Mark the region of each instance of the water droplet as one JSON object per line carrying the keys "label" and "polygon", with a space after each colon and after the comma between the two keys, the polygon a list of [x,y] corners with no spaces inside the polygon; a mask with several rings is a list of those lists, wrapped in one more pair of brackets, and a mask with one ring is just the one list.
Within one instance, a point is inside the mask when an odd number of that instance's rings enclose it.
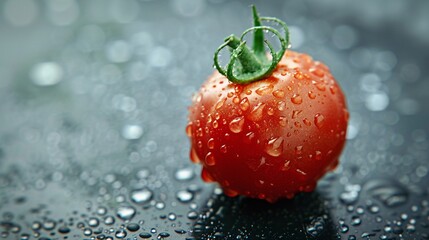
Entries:
{"label": "water droplet", "polygon": [[115,222],[115,218],[112,216],[106,216],[104,219],[104,224],[109,225],[113,225]]}
{"label": "water droplet", "polygon": [[[192,126],[193,124],[192,123],[188,123],[187,127],[186,128],[186,133],[188,137],[191,137],[192,135]],[[210,118],[211,118],[210,114],[209,117]]]}
{"label": "water droplet", "polygon": [[136,213],[136,211],[133,207],[129,206],[120,206],[122,207],[118,207],[116,213],[119,218],[124,221],[126,221],[132,219]]}
{"label": "water droplet", "polygon": [[385,206],[390,207],[395,207],[403,204],[407,202],[409,194],[406,188],[400,184],[400,183],[393,179],[374,179],[369,181],[364,185],[364,189],[374,198],[382,202]]}
{"label": "water droplet", "polygon": [[294,78],[298,80],[303,80],[304,79],[304,75],[300,72],[298,72],[294,74]]}
{"label": "water droplet", "polygon": [[336,92],[336,87],[332,86],[330,86],[329,89],[332,95],[333,93],[333,96]]}
{"label": "water droplet", "polygon": [[318,68],[314,68],[316,69],[311,69],[310,72],[316,76],[321,77],[319,78],[324,77],[324,71]]}
{"label": "water droplet", "polygon": [[273,88],[273,85],[266,85],[268,86],[263,86],[259,88],[255,91],[257,94],[261,96],[272,92]]}
{"label": "water droplet", "polygon": [[181,190],[176,193],[176,197],[179,201],[183,203],[190,202],[193,198],[194,197],[193,193],[190,192],[186,190]]}
{"label": "water droplet", "polygon": [[315,154],[315,160],[321,160],[322,158],[322,152],[320,151],[316,151]]}
{"label": "water droplet", "polygon": [[314,120],[315,125],[319,128],[321,128],[323,126],[324,120],[325,119],[323,115],[318,113],[318,114],[315,115]]}
{"label": "water droplet", "polygon": [[220,148],[220,150],[222,153],[226,153],[227,151],[227,146],[226,145],[222,145]]}
{"label": "water droplet", "polygon": [[313,237],[317,237],[321,235],[324,231],[325,227],[325,222],[323,218],[322,217],[318,217],[314,219],[313,219],[310,224],[306,227],[306,231],[309,235]]}
{"label": "water droplet", "polygon": [[216,128],[214,129],[218,128],[218,121],[216,120],[214,120],[212,124],[213,128]]}
{"label": "water droplet", "polygon": [[255,121],[260,121],[262,119],[263,115],[263,110],[265,107],[265,103],[260,102],[252,109],[250,115],[248,116],[250,120]]}
{"label": "water droplet", "polygon": [[99,220],[96,218],[92,218],[94,217],[90,218],[89,217],[88,224],[90,227],[97,227],[99,224]]}
{"label": "water droplet", "polygon": [[313,93],[315,92],[310,91],[309,90],[308,95],[310,99],[315,99],[316,98],[316,94]]}
{"label": "water droplet", "polygon": [[177,216],[175,215],[177,214],[171,213],[168,214],[168,218],[171,222],[172,221],[176,220]]}
{"label": "water droplet", "polygon": [[207,143],[207,147],[210,149],[214,149],[215,145],[214,140],[213,138],[210,138]]}
{"label": "water droplet", "polygon": [[292,113],[292,119],[294,119],[298,117],[302,112],[302,110],[294,110]]}
{"label": "water droplet", "polygon": [[279,119],[279,124],[283,127],[285,127],[287,125],[287,121],[288,122],[286,117],[280,116]]}
{"label": "water droplet", "polygon": [[292,103],[297,104],[301,104],[303,100],[302,101],[302,97],[298,94],[294,94],[292,98],[291,99]]}
{"label": "water droplet", "polygon": [[159,232],[158,239],[168,238],[170,235],[169,233],[165,232],[161,232],[160,234]]}
{"label": "water droplet", "polygon": [[244,97],[240,102],[240,104],[239,105],[241,110],[246,111],[247,111],[250,105],[249,101],[247,97]]}
{"label": "water droplet", "polygon": [[277,98],[284,98],[285,94],[283,90],[277,90],[273,91],[272,95],[273,93],[273,97],[274,96]]}
{"label": "water droplet", "polygon": [[175,173],[175,179],[179,181],[187,181],[193,179],[195,175],[194,170],[191,168],[181,168],[183,169],[178,169]]}
{"label": "water droplet", "polygon": [[208,152],[205,158],[205,163],[209,166],[214,166],[216,164],[216,160],[213,154],[211,153],[213,152]]}
{"label": "water droplet", "polygon": [[357,226],[361,224],[362,221],[361,220],[358,216],[353,216],[350,224],[353,226]]}
{"label": "water droplet", "polygon": [[132,232],[135,232],[139,230],[140,228],[141,227],[137,224],[135,223],[131,223],[127,225],[127,229]]}
{"label": "water droplet", "polygon": [[344,192],[340,194],[339,198],[341,202],[348,205],[353,204],[357,201],[359,197],[359,193],[361,189],[361,186],[359,185],[346,185],[345,190]]}
{"label": "water droplet", "polygon": [[140,239],[141,238],[147,239],[152,237],[152,235],[150,233],[146,232],[141,232],[139,235]]}
{"label": "water droplet", "polygon": [[285,109],[286,103],[284,101],[280,101],[277,103],[277,107],[279,111],[283,111]]}
{"label": "water droplet", "polygon": [[321,91],[325,91],[326,90],[326,86],[325,83],[321,82],[316,82],[315,85],[317,89]]}
{"label": "water droplet", "polygon": [[295,148],[295,154],[299,155],[303,153],[302,152],[303,146],[298,146],[296,147]]}
{"label": "water droplet", "polygon": [[[141,126],[137,125],[125,125],[122,130],[122,137],[128,140],[136,140],[140,138],[143,134],[143,129]],[[187,126],[187,130],[188,132],[188,128]]]}
{"label": "water droplet", "polygon": [[130,197],[133,202],[138,204],[142,204],[147,203],[151,200],[153,196],[153,192],[147,188],[142,188],[144,189],[140,189],[132,191]]}
{"label": "water droplet", "polygon": [[199,218],[198,217],[198,213],[194,211],[190,211],[189,213],[188,211],[187,217],[192,220]]}
{"label": "water droplet", "polygon": [[238,133],[242,131],[244,122],[244,118],[245,117],[241,116],[233,119],[229,124],[229,129],[234,133]]}
{"label": "water droplet", "polygon": [[306,118],[305,119],[304,117],[303,122],[306,126],[311,126],[311,121]]}
{"label": "water droplet", "polygon": [[31,80],[32,78],[33,83],[39,86],[50,86],[54,85],[58,83],[62,80],[63,76],[63,70],[60,65],[54,62],[46,62],[42,63],[39,63],[34,66],[30,74]]}
{"label": "water droplet", "polygon": [[283,144],[284,140],[283,137],[278,137],[280,138],[273,138],[269,140],[267,146],[265,150],[267,154],[268,154],[271,156],[276,157],[280,156],[283,152]]}
{"label": "water droplet", "polygon": [[126,237],[127,236],[127,232],[123,229],[120,229],[116,231],[115,236],[117,238],[121,239]]}
{"label": "water droplet", "polygon": [[215,109],[218,110],[222,107],[227,99],[228,98],[224,98],[222,99],[216,104]]}

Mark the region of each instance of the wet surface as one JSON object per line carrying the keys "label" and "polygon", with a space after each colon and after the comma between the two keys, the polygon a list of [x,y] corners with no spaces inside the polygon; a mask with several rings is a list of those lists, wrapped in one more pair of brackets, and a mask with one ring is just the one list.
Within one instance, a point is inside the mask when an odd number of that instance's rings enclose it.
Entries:
{"label": "wet surface", "polygon": [[387,7],[383,2],[363,1],[296,1],[267,4],[256,2],[261,15],[278,17],[290,24],[292,49],[310,54],[328,65],[347,96],[350,118],[347,135],[348,141],[338,169],[321,179],[314,193],[300,194],[291,200],[283,200],[273,204],[251,199],[226,197],[214,184],[203,183],[199,176],[200,168],[189,161],[189,142],[186,135],[187,111],[192,95],[212,71],[212,54],[225,36],[243,31],[251,22],[249,2],[209,0],[197,2],[173,0],[168,2],[144,1],[52,1],[9,0],[0,2],[0,239],[279,239],[429,239],[428,161],[429,141],[428,111],[425,106],[429,99],[429,73],[427,69],[429,40],[428,17],[429,4],[425,1],[391,1]]}

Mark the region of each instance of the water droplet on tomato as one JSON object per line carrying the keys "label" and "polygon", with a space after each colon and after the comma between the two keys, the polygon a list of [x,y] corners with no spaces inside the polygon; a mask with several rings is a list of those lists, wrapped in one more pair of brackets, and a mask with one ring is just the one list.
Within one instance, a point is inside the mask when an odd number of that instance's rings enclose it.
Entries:
{"label": "water droplet on tomato", "polygon": [[284,98],[285,94],[283,90],[276,90],[272,92],[273,96],[275,96],[277,98]]}
{"label": "water droplet on tomato", "polygon": [[195,149],[193,147],[190,152],[190,158],[193,163],[200,163],[200,160],[197,154]]}
{"label": "water droplet on tomato", "polygon": [[233,92],[229,92],[227,95],[227,97],[231,98],[234,94]]}
{"label": "water droplet on tomato", "polygon": [[217,103],[215,107],[216,110],[220,109],[224,104],[227,98],[224,98],[222,99],[218,102]]}
{"label": "water droplet on tomato", "polygon": [[207,153],[207,154],[205,158],[205,163],[209,166],[213,166],[217,163],[216,162],[214,155],[213,156],[212,152],[211,152]]}
{"label": "water droplet on tomato", "polygon": [[250,144],[254,138],[255,136],[256,135],[252,132],[248,132],[246,135],[246,138],[244,140],[245,143]]}
{"label": "water droplet on tomato", "polygon": [[265,150],[267,154],[268,154],[271,156],[276,157],[280,156],[283,152],[283,144],[284,140],[283,137],[278,137],[280,138],[273,138],[269,140],[267,146]]}
{"label": "water droplet on tomato", "polygon": [[207,147],[210,149],[213,149],[215,144],[214,143],[214,139],[212,138],[210,138],[207,143]]}
{"label": "water droplet on tomato", "polygon": [[202,148],[202,144],[203,146],[202,141],[198,141],[197,144],[198,148]]}
{"label": "water droplet on tomato", "polygon": [[302,102],[302,97],[298,94],[294,94],[292,98],[291,99],[292,103],[297,104],[301,104]]}
{"label": "water droplet on tomato", "polygon": [[299,155],[303,153],[302,152],[303,146],[298,146],[296,147],[295,148],[295,154]]}
{"label": "water droplet on tomato", "polygon": [[294,78],[298,80],[300,80],[304,79],[304,75],[300,72],[298,72],[294,74]]}
{"label": "water droplet on tomato", "polygon": [[310,72],[319,77],[324,77],[324,71],[318,68],[314,68],[316,69],[311,69]]}
{"label": "water droplet on tomato", "polygon": [[267,114],[271,116],[274,114],[274,109],[271,107],[270,106],[267,110]]}
{"label": "water droplet on tomato", "polygon": [[286,103],[283,101],[279,101],[277,104],[277,106],[278,110],[283,111],[285,108]]}
{"label": "water droplet on tomato", "polygon": [[216,128],[214,129],[218,128],[218,121],[216,120],[214,120],[212,124],[213,128]]}
{"label": "water droplet on tomato", "polygon": [[290,169],[290,161],[288,160],[286,160],[283,165],[281,170],[284,171],[286,171]]}
{"label": "water droplet on tomato", "polygon": [[268,86],[263,86],[259,88],[255,91],[257,94],[261,96],[269,93],[272,92],[273,86],[274,85],[266,85]]}
{"label": "water droplet on tomato", "polygon": [[323,115],[318,113],[318,114],[315,115],[314,120],[315,125],[319,128],[321,128],[323,125],[325,118]]}
{"label": "water droplet on tomato", "polygon": [[249,116],[249,119],[253,121],[258,121],[262,119],[263,115],[263,109],[265,108],[265,104],[263,103],[259,103],[253,108]]}
{"label": "water droplet on tomato", "polygon": [[234,133],[238,133],[242,131],[244,123],[244,118],[245,117],[241,116],[233,119],[229,124],[229,129]]}
{"label": "water droplet on tomato", "polygon": [[330,86],[329,88],[330,92],[334,95],[336,92],[336,88],[334,86]]}
{"label": "water droplet on tomato", "polygon": [[248,110],[249,106],[250,106],[249,101],[247,97],[246,97],[242,99],[239,105],[241,110],[246,111]]}
{"label": "water droplet on tomato", "polygon": [[292,119],[296,119],[294,118],[298,117],[298,115],[302,113],[302,110],[294,110],[292,113]]}
{"label": "water droplet on tomato", "polygon": [[233,103],[236,104],[238,104],[240,102],[240,98],[238,97],[234,97],[233,99]]}
{"label": "water droplet on tomato", "polygon": [[316,94],[313,93],[315,92],[310,91],[309,90],[308,95],[310,99],[315,99],[316,98]]}
{"label": "water droplet on tomato", "polygon": [[321,151],[316,151],[315,154],[315,159],[317,160],[321,160],[322,159],[322,155]]}
{"label": "water droplet on tomato", "polygon": [[222,145],[220,148],[220,150],[222,153],[226,153],[227,151],[227,146],[226,145]]}
{"label": "water droplet on tomato", "polygon": [[304,117],[303,122],[306,126],[311,126],[311,121],[306,118],[305,119]]}
{"label": "water droplet on tomato", "polygon": [[287,124],[287,118],[282,116],[280,116],[279,119],[279,124],[283,127],[285,127]]}
{"label": "water droplet on tomato", "polygon": [[325,91],[326,90],[326,86],[325,83],[321,82],[316,82],[318,83],[315,83],[316,88],[321,91]]}
{"label": "water droplet on tomato", "polygon": [[295,127],[300,128],[302,127],[301,123],[299,122],[295,122],[294,125]]}
{"label": "water droplet on tomato", "polygon": [[252,94],[252,90],[246,90],[246,95],[248,95]]}
{"label": "water droplet on tomato", "polygon": [[202,128],[198,128],[196,132],[197,137],[202,137],[203,135],[203,133]]}

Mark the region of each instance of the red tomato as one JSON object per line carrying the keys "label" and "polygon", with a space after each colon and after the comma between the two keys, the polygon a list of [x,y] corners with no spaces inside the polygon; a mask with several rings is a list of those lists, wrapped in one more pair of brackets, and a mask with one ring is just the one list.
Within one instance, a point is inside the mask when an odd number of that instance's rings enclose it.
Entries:
{"label": "red tomato", "polygon": [[203,164],[202,177],[207,182],[217,181],[228,196],[244,195],[249,197],[263,199],[272,202],[280,198],[291,198],[298,192],[308,192],[314,189],[318,180],[327,172],[332,170],[337,166],[339,157],[344,145],[348,118],[348,114],[344,94],[326,66],[307,55],[287,50],[280,62],[270,76],[258,81],[245,84],[232,83],[217,71],[212,74],[193,98],[193,102],[189,109],[189,122],[186,131],[191,141],[191,158],[193,162]]}

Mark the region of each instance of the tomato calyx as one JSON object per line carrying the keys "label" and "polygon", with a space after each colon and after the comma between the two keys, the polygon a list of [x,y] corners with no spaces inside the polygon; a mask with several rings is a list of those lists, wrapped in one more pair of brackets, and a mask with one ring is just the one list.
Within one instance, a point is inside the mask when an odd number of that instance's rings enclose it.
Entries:
{"label": "tomato calyx", "polygon": [[[225,39],[223,44],[215,51],[214,58],[214,65],[219,72],[220,73],[228,78],[228,80],[235,83],[244,84],[263,79],[269,76],[274,70],[282,58],[289,45],[289,32],[286,23],[276,18],[268,17],[259,17],[255,6],[252,6],[254,26],[244,31],[239,38],[235,35],[231,35]],[[225,68],[220,66],[218,57],[221,50],[226,47],[229,47],[231,54],[230,59]],[[263,31],[267,31],[273,33],[273,35],[279,39],[281,45],[279,50],[275,51],[274,47],[268,41],[264,39],[264,35]],[[261,25],[261,22],[271,22],[276,23],[282,27],[284,31],[284,35],[272,27]],[[253,37],[253,43],[252,50],[248,48],[244,39],[246,35],[251,32],[254,32]],[[268,47],[271,58],[268,58],[266,53],[264,44]]]}

